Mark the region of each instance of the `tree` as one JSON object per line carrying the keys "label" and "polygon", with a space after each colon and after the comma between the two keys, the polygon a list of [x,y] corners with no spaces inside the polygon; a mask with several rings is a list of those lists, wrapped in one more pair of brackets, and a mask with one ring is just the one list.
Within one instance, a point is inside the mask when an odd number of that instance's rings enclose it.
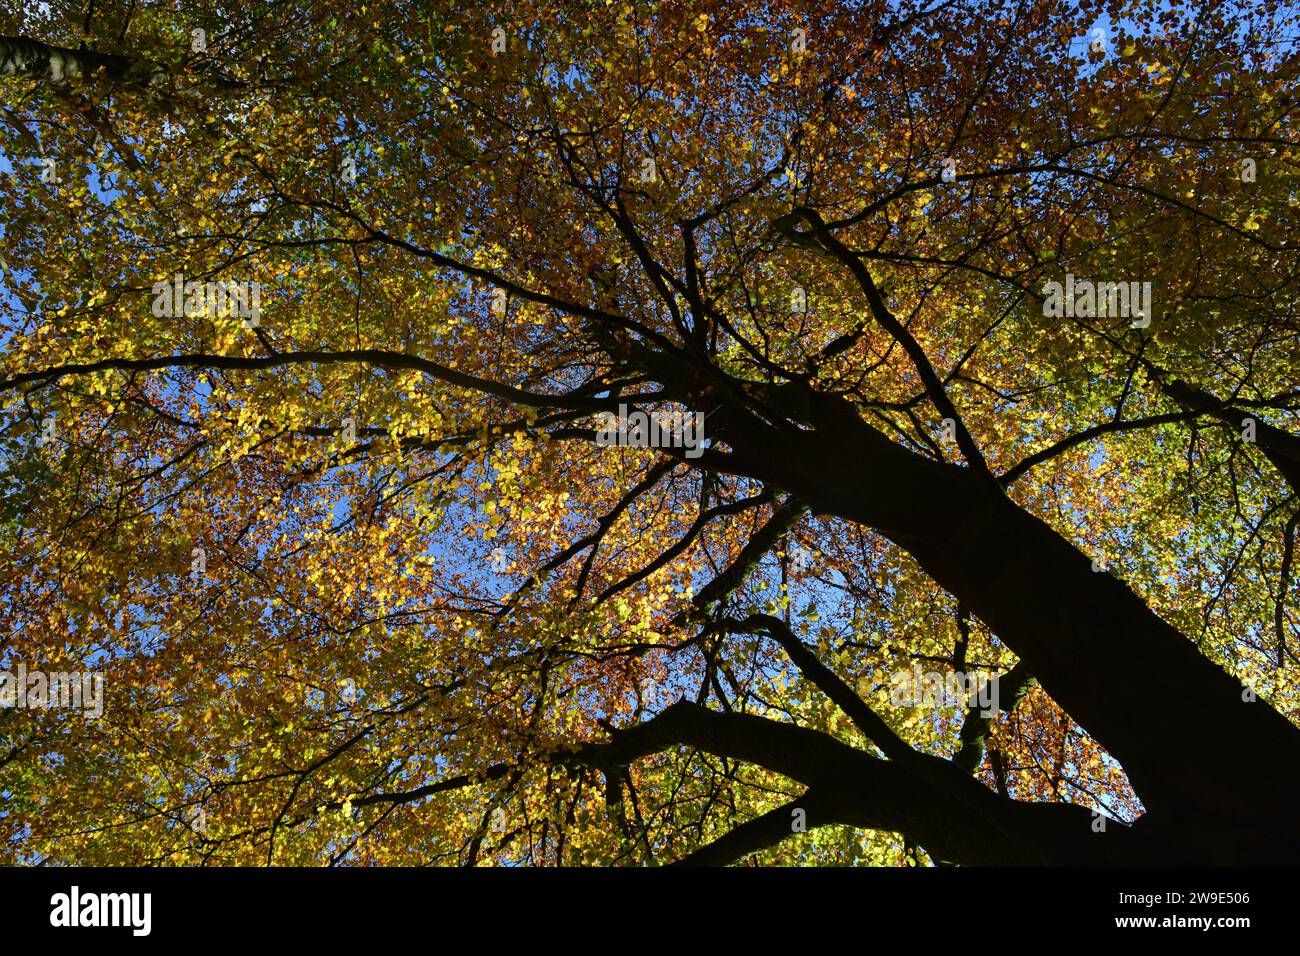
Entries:
{"label": "tree", "polygon": [[0,710],[0,787],[7,859],[92,863],[1226,863],[1291,861],[1300,847],[1295,543],[1300,485],[1295,174],[1296,12],[1276,4],[785,2],[753,7],[709,3],[297,4],[248,1],[234,17],[202,2],[174,12],[121,3],[9,15],[0,25],[4,213],[3,666],[104,675],[103,716],[32,706]]}

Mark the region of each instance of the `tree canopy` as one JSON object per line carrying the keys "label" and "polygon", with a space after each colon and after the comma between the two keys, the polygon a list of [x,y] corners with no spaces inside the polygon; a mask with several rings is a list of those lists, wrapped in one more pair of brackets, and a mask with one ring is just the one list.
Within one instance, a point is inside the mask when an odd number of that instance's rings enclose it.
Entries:
{"label": "tree canopy", "polygon": [[[1044,864],[1292,861],[1300,850],[1300,702],[1295,544],[1300,507],[1296,92],[1300,12],[1278,2],[621,2],[91,2],[0,13],[0,670],[102,673],[102,715],[54,707],[0,707],[0,860],[68,863],[650,865],[671,863]],[[929,672],[993,690],[993,702],[914,692]],[[637,413],[679,416],[658,443],[626,426]]]}

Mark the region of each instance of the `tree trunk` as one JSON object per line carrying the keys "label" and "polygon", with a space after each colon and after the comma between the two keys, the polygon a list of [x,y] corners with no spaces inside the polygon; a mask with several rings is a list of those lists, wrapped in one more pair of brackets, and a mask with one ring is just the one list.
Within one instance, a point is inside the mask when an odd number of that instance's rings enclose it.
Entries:
{"label": "tree trunk", "polygon": [[[988,625],[1025,663],[1050,695],[1121,763],[1149,813],[1142,826],[1166,862],[1292,862],[1300,849],[1294,794],[1300,789],[1300,730],[1230,677],[1111,574],[1094,572],[1091,559],[971,470],[929,460],[898,446],[863,421],[850,405],[795,385],[768,386],[728,382],[723,389],[742,391],[765,409],[761,418],[728,401],[718,408],[718,388],[699,388],[697,376],[671,368],[662,356],[649,360],[658,374],[700,407],[717,409],[706,420],[716,447],[721,439],[732,451],[709,450],[700,465],[768,481],[808,502],[814,510],[873,527],[913,555],[927,573]],[[800,426],[775,421],[773,410]]]}
{"label": "tree trunk", "polygon": [[29,38],[0,36],[0,77],[18,77],[44,83],[64,83],[69,81],[100,78],[112,82],[144,88],[167,86],[169,71],[160,65],[126,55],[101,53],[89,50],[75,50],[50,45]]}

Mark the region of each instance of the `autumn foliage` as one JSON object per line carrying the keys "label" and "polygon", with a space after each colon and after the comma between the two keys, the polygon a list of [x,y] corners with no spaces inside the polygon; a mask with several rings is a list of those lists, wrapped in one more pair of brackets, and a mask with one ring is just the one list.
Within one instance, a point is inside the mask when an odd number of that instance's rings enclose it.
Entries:
{"label": "autumn foliage", "polygon": [[[53,707],[0,707],[0,861],[102,864],[863,864],[1277,861],[1300,851],[1296,540],[1300,465],[1296,91],[1300,14],[1281,3],[549,2],[113,3],[0,13],[0,668],[103,674],[103,715]],[[1078,281],[1151,283],[1151,315],[1045,310],[1045,285]],[[596,441],[618,407],[702,417],[698,449]],[[915,670],[999,678],[994,714],[952,699],[899,702],[897,675]],[[159,292],[180,282],[257,285],[256,314]]]}

